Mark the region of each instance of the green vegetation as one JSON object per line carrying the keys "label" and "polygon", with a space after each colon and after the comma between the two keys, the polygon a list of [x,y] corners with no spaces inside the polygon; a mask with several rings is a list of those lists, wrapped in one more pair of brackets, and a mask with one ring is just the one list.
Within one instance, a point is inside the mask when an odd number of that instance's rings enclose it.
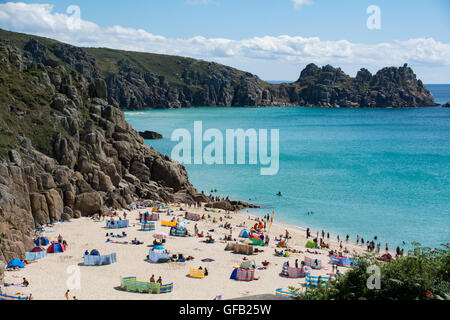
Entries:
{"label": "green vegetation", "polygon": [[[360,257],[358,268],[350,271],[326,287],[308,289],[299,295],[299,299],[306,300],[450,300],[450,252],[448,244],[442,248],[434,249],[417,246],[406,255],[390,262],[381,262],[372,255],[367,255]],[[367,282],[371,283],[373,272],[368,272],[368,267],[374,265],[380,268],[381,281],[380,289],[369,289]],[[289,288],[293,292],[300,292],[295,288]]]}
{"label": "green vegetation", "polygon": [[38,150],[48,155],[52,154],[53,143],[55,136],[58,132],[65,132],[61,126],[52,121],[50,104],[52,96],[52,92],[50,88],[41,85],[40,78],[42,74],[42,70],[30,70],[21,72],[15,67],[4,62],[0,64],[0,158],[5,157],[9,149],[13,148],[18,144],[17,135],[20,133],[31,139],[34,147]]}

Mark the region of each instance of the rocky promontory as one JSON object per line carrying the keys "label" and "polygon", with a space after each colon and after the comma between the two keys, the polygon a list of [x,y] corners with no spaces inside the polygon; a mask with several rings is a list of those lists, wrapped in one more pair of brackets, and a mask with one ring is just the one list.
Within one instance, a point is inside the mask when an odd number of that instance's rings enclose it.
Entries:
{"label": "rocky promontory", "polygon": [[444,108],[450,108],[450,102],[448,102],[444,104],[441,106]]}
{"label": "rocky promontory", "polygon": [[143,132],[139,132],[139,134],[143,139],[152,140],[163,139],[163,136],[156,132],[147,130]]}

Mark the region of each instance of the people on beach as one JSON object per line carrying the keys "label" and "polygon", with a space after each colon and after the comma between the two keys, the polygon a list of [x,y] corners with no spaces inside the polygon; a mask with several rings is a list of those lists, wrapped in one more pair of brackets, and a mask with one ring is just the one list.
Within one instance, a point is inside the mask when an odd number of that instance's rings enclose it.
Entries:
{"label": "people on beach", "polygon": [[68,300],[69,300],[69,294],[70,290],[67,290],[65,294],[65,299]]}

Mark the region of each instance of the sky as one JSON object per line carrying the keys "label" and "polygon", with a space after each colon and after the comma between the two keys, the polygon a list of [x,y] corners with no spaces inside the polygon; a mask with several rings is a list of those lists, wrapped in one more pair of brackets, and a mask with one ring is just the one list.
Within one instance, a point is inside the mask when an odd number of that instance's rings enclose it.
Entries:
{"label": "sky", "polygon": [[265,80],[296,80],[304,67],[311,62],[321,65],[329,64],[340,67],[353,77],[360,68],[367,68],[373,73],[385,66],[398,66],[408,63],[425,83],[450,83],[450,1],[446,0],[203,0],[130,0],[126,1],[86,0],[35,0],[16,2],[0,1],[0,28],[8,30],[45,36],[75,45],[90,47],[101,47],[187,56],[221,63],[253,73]]}

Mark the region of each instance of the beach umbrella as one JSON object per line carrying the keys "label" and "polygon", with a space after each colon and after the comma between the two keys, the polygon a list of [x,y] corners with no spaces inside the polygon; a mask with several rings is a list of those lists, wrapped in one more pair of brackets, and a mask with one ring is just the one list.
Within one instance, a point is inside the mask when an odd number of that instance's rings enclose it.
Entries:
{"label": "beach umbrella", "polygon": [[164,239],[168,237],[167,233],[163,232],[161,232],[153,234],[153,237],[156,239]]}

